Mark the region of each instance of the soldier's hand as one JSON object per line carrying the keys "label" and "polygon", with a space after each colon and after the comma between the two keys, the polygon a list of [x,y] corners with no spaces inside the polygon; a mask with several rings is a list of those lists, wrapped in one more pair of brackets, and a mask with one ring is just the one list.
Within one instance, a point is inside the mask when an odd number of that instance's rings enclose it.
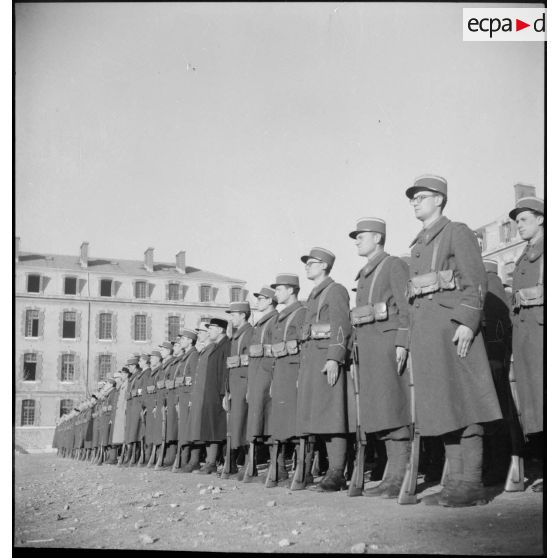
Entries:
{"label": "soldier's hand", "polygon": [[404,369],[405,364],[407,357],[407,352],[408,352],[406,348],[397,345],[396,350],[396,357],[397,371],[399,375],[401,375]]}
{"label": "soldier's hand", "polygon": [[330,386],[334,386],[337,381],[339,373],[339,366],[337,361],[332,360],[328,360],[322,370],[322,373],[327,373],[327,381]]}
{"label": "soldier's hand", "polygon": [[457,344],[457,355],[462,358],[466,357],[474,336],[472,330],[468,327],[462,324],[457,327],[452,342]]}
{"label": "soldier's hand", "polygon": [[222,403],[223,409],[227,412],[231,411],[230,410],[230,394],[226,393],[223,398]]}

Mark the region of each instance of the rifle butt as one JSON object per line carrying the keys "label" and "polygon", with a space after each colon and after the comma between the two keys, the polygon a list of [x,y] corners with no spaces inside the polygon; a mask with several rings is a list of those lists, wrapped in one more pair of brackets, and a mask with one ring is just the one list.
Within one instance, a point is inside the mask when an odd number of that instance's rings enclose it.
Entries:
{"label": "rifle butt", "polygon": [[365,448],[365,444],[359,441],[355,463],[348,489],[348,496],[351,497],[362,496],[364,487],[364,470]]}
{"label": "rifle butt", "polygon": [[505,492],[522,492],[525,490],[524,481],[524,462],[522,457],[514,455],[512,455],[510,465],[507,476],[505,486]]}

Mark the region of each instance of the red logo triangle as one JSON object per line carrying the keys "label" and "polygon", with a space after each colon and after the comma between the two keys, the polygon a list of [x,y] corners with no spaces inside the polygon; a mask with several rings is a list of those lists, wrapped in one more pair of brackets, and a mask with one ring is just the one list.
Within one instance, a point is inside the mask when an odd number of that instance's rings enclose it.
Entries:
{"label": "red logo triangle", "polygon": [[524,29],[531,26],[531,25],[521,20],[516,18],[516,31],[519,31]]}

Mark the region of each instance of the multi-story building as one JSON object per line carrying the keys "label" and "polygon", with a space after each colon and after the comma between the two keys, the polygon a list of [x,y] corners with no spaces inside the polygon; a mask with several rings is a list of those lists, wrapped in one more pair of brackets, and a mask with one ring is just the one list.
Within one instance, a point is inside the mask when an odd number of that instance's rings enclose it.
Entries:
{"label": "multi-story building", "polygon": [[179,251],[174,264],[154,262],[154,248],[147,248],[143,261],[89,257],[88,242],[82,243],[79,256],[53,255],[19,251],[19,237],[15,251],[16,345],[14,383],[15,387],[16,445],[28,450],[50,448],[56,419],[70,411],[78,401],[95,390],[97,382],[121,367],[130,355],[155,348],[161,342],[175,337],[180,329],[194,326],[213,317],[226,317],[225,311],[231,301],[246,300],[245,281],[186,266],[185,251]]}
{"label": "multi-story building", "polygon": [[[490,223],[476,229],[475,231],[479,240],[483,257],[494,260],[498,262],[498,273],[502,281],[506,285],[511,285],[515,263],[523,251],[525,243],[518,234],[517,227],[514,221],[510,219],[508,213],[514,207],[510,202],[508,211]],[[536,196],[536,191],[534,186],[521,184],[514,185],[515,195],[515,201],[523,197],[532,196]]]}

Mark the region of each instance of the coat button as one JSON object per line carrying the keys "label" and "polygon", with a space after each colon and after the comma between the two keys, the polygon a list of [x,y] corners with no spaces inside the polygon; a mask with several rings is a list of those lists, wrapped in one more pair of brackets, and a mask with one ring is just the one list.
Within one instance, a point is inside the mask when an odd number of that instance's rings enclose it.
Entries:
{"label": "coat button", "polygon": [[415,270],[414,273],[416,275],[418,275],[418,270]]}
{"label": "coat button", "polygon": [[418,257],[416,258],[420,257],[420,253],[418,252],[416,252],[415,255],[415,257]]}
{"label": "coat button", "polygon": [[415,305],[416,308],[420,308],[420,303],[418,302],[416,302]]}

